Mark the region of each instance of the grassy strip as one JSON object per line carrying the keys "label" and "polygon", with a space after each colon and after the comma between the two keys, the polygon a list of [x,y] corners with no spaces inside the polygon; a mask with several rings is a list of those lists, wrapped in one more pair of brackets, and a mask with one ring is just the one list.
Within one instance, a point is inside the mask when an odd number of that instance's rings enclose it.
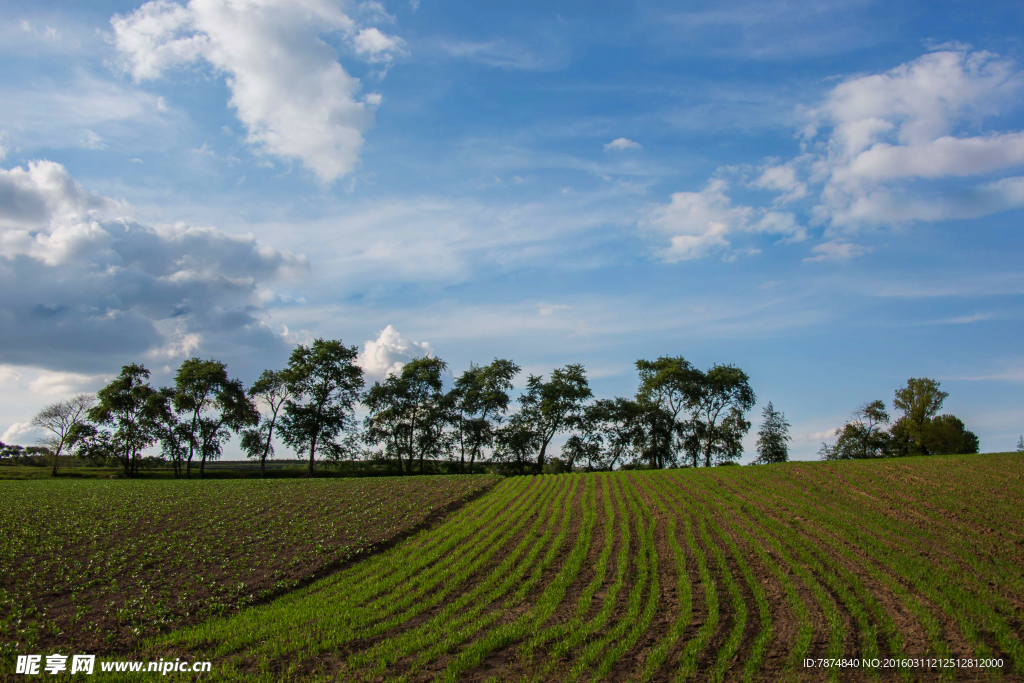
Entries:
{"label": "grassy strip", "polygon": [[858,525],[839,524],[849,539],[893,569],[916,589],[955,621],[965,639],[972,645],[976,658],[993,657],[992,651],[982,634],[988,631],[1005,654],[1012,658],[1016,673],[1024,675],[1024,648],[1008,621],[993,608],[993,603],[997,602],[987,587],[976,577],[955,567],[956,577],[950,576],[939,562],[921,560],[918,556],[907,551],[911,539],[899,522],[865,507],[858,516],[860,520]]}
{"label": "grassy strip", "polygon": [[[654,541],[654,533],[656,525],[656,520],[652,514],[649,506],[643,505],[641,510],[646,520],[641,546],[641,553],[646,548],[649,556],[647,562],[650,574],[650,582],[647,592],[647,600],[643,610],[638,617],[631,611],[628,616],[630,622],[636,621],[625,637],[607,652],[598,667],[598,677],[603,678],[628,649],[632,647],[649,627],[657,608],[660,596],[658,569],[658,556]],[[641,578],[637,583],[643,583]]]}
{"label": "grassy strip", "polygon": [[583,618],[590,610],[594,596],[606,578],[608,561],[614,544],[615,509],[613,505],[611,487],[612,475],[596,475],[602,483],[602,497],[604,505],[603,544],[595,566],[594,576],[578,598],[576,606],[568,622],[551,625],[539,630],[535,635],[524,643],[520,650],[520,656],[527,668],[532,661],[534,650],[548,642],[562,638],[567,634],[581,627]]}
{"label": "grassy strip", "polygon": [[[859,545],[845,537],[845,531],[837,526],[830,518],[819,516],[817,526],[807,527],[801,531],[820,545],[826,546],[851,563],[862,568],[870,578],[886,588],[915,616],[927,635],[931,649],[930,655],[940,658],[947,658],[951,656],[944,638],[941,625],[933,613],[924,604],[889,573],[880,569],[868,550],[863,556],[850,549]],[[821,503],[802,502],[801,491],[792,488],[786,498],[786,504],[793,507],[802,514],[811,515],[820,507]],[[953,669],[944,669],[940,674],[940,679],[947,680],[951,679],[955,673]],[[780,490],[788,487],[778,481]]]}
{"label": "grassy strip", "polygon": [[577,625],[551,649],[542,676],[548,678],[558,663],[569,651],[583,643],[589,636],[604,627],[611,615],[624,582],[629,563],[629,552],[631,541],[630,520],[626,513],[621,477],[613,477],[616,506],[619,520],[620,536],[615,579],[606,593],[600,609],[592,619]]}
{"label": "grassy strip", "polygon": [[[265,661],[284,658],[294,659],[297,652],[305,655],[351,639],[356,630],[379,615],[358,606],[368,593],[374,594],[381,589],[377,581],[349,583],[343,573],[340,577],[326,581],[327,586],[315,585],[309,589],[286,596],[270,604],[247,610],[231,618],[211,620],[192,628],[174,633],[155,642],[154,649],[212,650],[213,657],[223,658],[234,652],[243,652],[247,658],[258,654]],[[509,508],[488,508],[495,515],[502,515],[486,534],[482,544],[493,552],[496,547],[493,543],[515,520]],[[281,639],[280,634],[294,630],[300,633],[309,633],[311,623],[325,635],[322,640],[318,637]],[[462,527],[482,528],[477,521],[467,515],[456,525],[452,537],[463,538]],[[450,565],[438,563],[422,574],[443,578]],[[537,502],[537,496],[524,496],[517,499],[513,510]],[[371,559],[379,564],[399,553],[389,552]],[[445,536],[450,527],[445,524],[444,531],[427,532]],[[391,575],[388,581],[394,582],[405,573]],[[446,591],[439,591],[435,599],[442,599]],[[396,604],[391,611],[401,608],[402,604]]]}
{"label": "grassy strip", "polygon": [[[415,572],[440,557],[444,557],[463,542],[467,536],[491,519],[513,499],[527,492],[532,481],[503,480],[492,490],[491,495],[483,497],[476,505],[465,506],[447,520],[445,526],[456,533],[418,534],[395,548],[394,553],[404,560],[399,562],[383,563],[379,561],[363,562],[346,572],[345,581],[354,582],[369,578],[380,580],[387,578],[391,573],[403,569]],[[414,567],[403,559],[412,556],[418,557],[418,565]]]}
{"label": "grassy strip", "polygon": [[489,574],[485,579],[447,605],[437,614],[421,626],[376,644],[369,650],[352,655],[347,661],[352,670],[367,668],[376,675],[401,658],[426,648],[431,644],[447,644],[447,633],[472,620],[489,605],[506,593],[526,574],[553,535],[561,510],[563,526],[569,511],[577,481],[570,488],[568,480],[556,480],[544,495],[538,497],[537,505],[526,515],[519,517],[524,522],[533,516],[534,520],[518,544]]}
{"label": "grassy strip", "polygon": [[[636,565],[637,577],[627,598],[626,615],[620,619],[607,631],[603,637],[588,644],[575,660],[569,672],[569,680],[577,680],[614,641],[621,637],[640,614],[641,601],[650,571],[650,550],[653,545],[653,536],[650,532],[650,526],[647,522],[647,517],[637,504],[636,492],[628,482],[625,486],[627,503],[638,528],[638,534],[640,541],[636,554]],[[610,611],[604,619],[610,618]]]}
{"label": "grassy strip", "polygon": [[[455,632],[450,630],[445,634],[444,641],[422,655],[414,664],[412,671],[416,672],[424,665],[452,647],[469,640],[479,632],[521,605],[527,595],[540,581],[545,570],[549,568],[557,557],[568,536],[571,501],[567,504],[559,531],[541,562],[535,565],[529,577],[521,583],[516,591],[502,603],[502,607],[482,616]],[[435,680],[441,680],[446,675],[443,671]],[[575,485],[579,480],[579,476],[572,476]]]}
{"label": "grassy strip", "polygon": [[[748,563],[731,537],[719,528],[718,534],[725,542],[738,565],[746,583],[751,592],[758,607],[760,628],[744,667],[744,682],[749,683],[760,668],[773,632],[771,612],[764,588],[756,579]],[[722,520],[727,526],[746,540],[764,565],[781,573],[775,563],[769,559],[758,541],[732,522],[724,507],[705,493],[698,494],[705,505],[717,509]],[[689,491],[696,493],[693,488]]]}
{"label": "grassy strip", "polygon": [[[746,519],[756,521],[767,535],[770,527],[775,538],[781,539],[821,576],[847,607],[858,623],[864,658],[872,659],[879,657],[877,638],[878,627],[870,622],[872,615],[885,634],[891,653],[898,660],[905,650],[901,634],[893,620],[878,600],[865,586],[859,577],[848,569],[837,557],[828,553],[817,543],[762,512],[771,502],[760,489],[748,488],[749,499],[738,496],[719,484],[720,496],[734,501],[737,511],[742,513]],[[911,678],[911,670],[900,666],[899,671],[904,681]],[[875,668],[872,673],[876,678],[879,672]],[[760,501],[759,505],[751,502],[755,500]]]}
{"label": "grassy strip", "polygon": [[[718,591],[712,576],[707,566],[706,558],[702,548],[697,543],[688,520],[684,527],[687,545],[692,549],[703,589],[707,615],[706,619],[697,632],[685,645],[680,656],[680,665],[673,680],[677,682],[682,681],[696,674],[697,655],[704,650],[717,628],[720,617]],[[676,495],[668,493],[677,482],[667,476],[659,480],[662,493],[677,516],[687,519],[699,518],[694,511],[680,502]]]}
{"label": "grassy strip", "polygon": [[[792,569],[809,589],[824,614],[829,627],[829,646],[827,656],[831,658],[839,658],[842,654],[842,647],[845,634],[845,629],[840,612],[831,597],[809,571],[794,560],[781,546],[776,540],[773,544],[773,539],[766,539],[779,554],[782,561]],[[828,674],[828,680],[835,680],[838,675],[838,669],[831,669]],[[716,555],[716,561],[720,562],[720,551],[711,543],[712,550]],[[723,650],[720,654],[715,667],[716,672],[722,659]],[[724,578],[726,582],[732,579],[730,574],[725,573]],[[730,641],[736,636],[731,634]],[[702,534],[706,534],[706,530],[702,530]],[[677,475],[679,480],[683,478]]]}
{"label": "grassy strip", "polygon": [[[723,514],[723,519],[730,528],[744,538],[763,564],[779,582],[786,595],[787,602],[796,619],[797,633],[789,654],[786,670],[790,674],[794,672],[808,653],[812,640],[814,629],[807,606],[796,590],[792,581],[781,565],[766,552],[763,546],[763,539],[756,534],[765,532],[747,519],[741,524]],[[752,674],[745,674],[748,679]]]}
{"label": "grassy strip", "polygon": [[477,666],[491,652],[523,638],[544,624],[562,601],[566,591],[576,578],[588,553],[597,515],[594,504],[595,476],[588,476],[583,506],[583,526],[564,565],[553,581],[549,584],[533,607],[513,622],[497,627],[462,651],[449,665],[444,673],[437,679],[445,681],[455,681],[461,673]]}
{"label": "grassy strip", "polygon": [[[669,630],[647,655],[639,680],[643,683],[650,680],[664,663],[668,655],[691,622],[693,617],[692,588],[686,565],[686,556],[677,538],[677,516],[669,511],[662,494],[658,490],[665,477],[642,477],[642,484],[667,521],[666,534],[675,564],[676,574],[677,616]],[[695,557],[698,551],[693,540],[689,517],[683,517],[690,554]],[[653,487],[650,479],[656,480]]]}
{"label": "grassy strip", "polygon": [[[979,543],[980,535],[969,530],[965,533],[940,515],[929,515],[917,510],[929,525],[941,524],[948,530],[944,535],[942,548],[935,549],[933,535],[911,523],[899,523],[903,533],[899,543],[894,544],[886,535],[881,536],[891,546],[901,547],[912,541],[929,552],[949,558],[945,577],[938,577],[946,588],[953,588],[955,602],[960,602],[959,610],[973,613],[972,617],[956,618],[962,629],[967,621],[965,636],[970,632],[991,631],[1000,647],[1017,661],[1024,657],[1024,649],[1015,634],[1011,623],[1021,621],[1024,615],[997,589],[1001,586],[1020,593],[1024,583],[1019,566],[1019,562],[1010,549],[1015,544],[1003,542],[1007,549],[988,543]],[[972,590],[963,591],[962,576],[973,582]],[[945,564],[936,557],[928,557],[931,565],[941,566]],[[879,510],[880,519],[889,520],[890,526],[898,523]],[[896,499],[897,494],[883,489],[882,494]],[[1008,560],[999,556],[1004,551],[1012,557]],[[957,548],[959,553],[950,553],[947,548]],[[887,484],[891,486],[896,484],[888,479]]]}

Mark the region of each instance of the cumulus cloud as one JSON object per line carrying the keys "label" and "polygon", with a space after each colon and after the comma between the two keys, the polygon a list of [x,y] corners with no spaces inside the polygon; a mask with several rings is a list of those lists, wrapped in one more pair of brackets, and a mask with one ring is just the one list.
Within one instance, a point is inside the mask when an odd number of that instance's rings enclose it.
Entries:
{"label": "cumulus cloud", "polygon": [[371,27],[362,29],[356,35],[353,41],[355,51],[369,61],[390,63],[395,55],[404,53],[404,40],[395,36],[389,36],[383,33],[376,28]]}
{"label": "cumulus cloud", "polygon": [[670,203],[653,207],[642,225],[669,236],[669,246],[660,251],[661,258],[670,263],[707,256],[716,251],[728,250],[732,245],[727,236],[737,233],[778,233],[790,239],[803,239],[804,230],[790,213],[772,211],[734,204],[726,193],[728,182],[722,179],[712,179],[701,192],[678,192],[673,194]]}
{"label": "cumulus cloud", "polygon": [[259,287],[269,281],[309,268],[306,259],[259,245],[251,235],[232,235],[215,228],[182,224],[146,226],[131,219],[129,206],[86,190],[58,163],[37,160],[26,167],[0,171],[0,363],[80,372],[89,368],[109,368],[114,358],[118,363],[163,349],[189,352],[206,332],[257,346],[272,345],[276,337],[259,318]]}
{"label": "cumulus cloud", "polygon": [[798,179],[796,168],[789,164],[785,164],[766,167],[761,174],[752,184],[752,186],[781,193],[776,200],[775,204],[783,204],[803,198],[808,194],[807,184]]}
{"label": "cumulus cloud", "polygon": [[43,433],[28,422],[13,422],[4,432],[0,437],[0,441],[6,444],[31,445],[39,442],[44,437]]}
{"label": "cumulus cloud", "polygon": [[375,102],[370,98],[358,99],[361,81],[347,72],[338,61],[339,54],[322,36],[329,34],[340,37],[353,53],[369,62],[389,64],[395,54],[403,53],[402,39],[386,35],[374,27],[360,27],[338,0],[306,0],[298,3],[281,0],[234,2],[227,0],[193,0],[185,6],[168,0],[151,0],[127,15],[115,15],[111,21],[122,68],[138,81],[160,78],[169,69],[207,63],[225,77],[232,94],[230,103],[248,132],[248,142],[268,153],[286,159],[299,160],[326,183],[353,171],[365,133],[373,125]]}
{"label": "cumulus cloud", "polygon": [[[1011,173],[1024,165],[1024,131],[984,130],[983,121],[1019,103],[1024,87],[1024,71],[1014,62],[955,43],[882,73],[854,76],[835,85],[809,114],[800,133],[801,153],[788,161],[770,160],[746,186],[776,192],[771,208],[734,205],[726,193],[726,181],[713,178],[701,192],[675,192],[669,204],[653,208],[647,224],[669,234],[670,246],[660,253],[668,261],[696,258],[731,249],[731,235],[744,231],[783,234],[783,242],[804,240],[808,236],[793,212],[780,209],[795,201],[813,197],[808,224],[823,228],[826,241],[813,247],[809,261],[842,260],[868,254],[872,248],[851,242],[849,237],[864,228],[975,218],[1024,207],[1024,177]],[[736,173],[737,167],[719,170]]]}
{"label": "cumulus cloud", "polygon": [[1017,99],[1024,85],[1024,74],[1017,65],[987,52],[972,52],[960,45],[953,49],[931,53],[883,73],[851,78],[835,86],[815,115],[807,137],[814,140],[822,128],[828,132],[820,147],[812,176],[824,183],[816,213],[818,220],[840,230],[913,221],[934,221],[990,214],[1023,204],[1006,202],[1014,196],[992,190],[991,184],[962,188],[961,195],[971,195],[968,210],[962,201],[931,201],[928,186],[913,181],[962,178],[996,173],[1024,164],[1024,132],[1014,131],[968,134],[964,131],[977,128],[980,121]]}
{"label": "cumulus cloud", "polygon": [[632,140],[622,137],[620,137],[604,145],[604,151],[614,151],[637,150],[642,149],[642,145]]}
{"label": "cumulus cloud", "polygon": [[413,341],[403,338],[391,324],[379,333],[377,340],[365,340],[362,352],[358,355],[357,363],[369,380],[383,380],[386,376],[400,372],[406,363],[415,358],[433,356],[433,350],[429,343]]}

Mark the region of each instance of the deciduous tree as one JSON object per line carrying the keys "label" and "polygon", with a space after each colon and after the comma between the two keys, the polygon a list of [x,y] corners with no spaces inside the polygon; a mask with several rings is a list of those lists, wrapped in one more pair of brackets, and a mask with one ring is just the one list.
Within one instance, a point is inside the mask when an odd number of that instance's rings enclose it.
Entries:
{"label": "deciduous tree", "polygon": [[88,411],[89,419],[97,424],[112,427],[109,443],[114,455],[121,463],[126,476],[134,476],[137,472],[140,453],[156,440],[156,431],[152,399],[157,392],[147,383],[150,373],[143,365],[131,364],[122,367],[121,374],[97,393],[97,404]]}
{"label": "deciduous tree", "polygon": [[267,458],[273,456],[273,435],[279,412],[290,396],[286,371],[267,370],[263,371],[248,391],[251,400],[266,407],[267,411],[261,418],[257,427],[244,430],[241,437],[241,446],[250,458],[258,458],[260,462],[260,476],[265,478],[265,465]]}
{"label": "deciduous tree", "polygon": [[698,466],[701,455],[705,467],[737,459],[742,453],[742,439],[750,427],[750,422],[745,419],[745,413],[752,408],[757,399],[750,385],[748,375],[740,369],[731,365],[715,365],[706,372],[692,375],[687,407],[690,413],[684,445],[694,467]]}
{"label": "deciduous tree", "polygon": [[939,390],[940,382],[927,378],[910,378],[904,388],[896,390],[893,404],[895,409],[902,413],[892,428],[897,455],[911,455],[928,454],[925,435],[925,424],[937,415],[949,393]]}
{"label": "deciduous tree", "polygon": [[529,419],[520,412],[512,415],[503,426],[498,429],[495,438],[495,459],[507,463],[511,463],[519,474],[524,474],[541,444],[539,435],[535,430]]}
{"label": "deciduous tree", "polygon": [[240,431],[258,421],[258,412],[246,395],[242,383],[236,379],[228,379],[225,363],[213,359],[205,360],[193,357],[183,361],[176,374],[173,401],[174,407],[183,415],[188,442],[188,454],[186,466],[186,476],[191,477],[191,465],[196,452],[200,455],[200,477],[205,476],[205,462],[219,457],[224,440],[230,436],[230,430]]}
{"label": "deciduous tree", "polygon": [[354,428],[354,408],[364,384],[362,369],[356,365],[357,351],[355,347],[345,347],[341,340],[316,339],[310,346],[300,345],[292,352],[287,369],[287,388],[291,395],[285,402],[281,431],[284,440],[299,453],[308,453],[308,476],[313,477],[317,449],[337,458],[345,452],[345,445],[337,442],[337,437],[343,432]]}
{"label": "deciduous tree", "polygon": [[[421,475],[425,472],[425,458],[439,458],[450,452],[451,438],[447,428],[453,419],[453,398],[443,393],[443,374],[448,366],[442,359],[426,357],[415,359],[405,364],[399,372],[390,375],[370,388],[363,403],[370,412],[366,422],[366,438],[371,443],[384,445],[384,455],[396,458],[401,472],[411,474],[413,462],[418,458]],[[403,455],[408,469],[402,470]]]}
{"label": "deciduous tree", "polygon": [[645,458],[652,467],[660,468],[674,464],[683,446],[683,438],[687,430],[689,416],[687,410],[693,407],[700,398],[705,376],[681,356],[663,356],[654,361],[638,360],[636,364],[640,380],[636,402],[646,416],[648,425],[644,450]]}
{"label": "deciduous tree", "polygon": [[96,403],[95,396],[87,394],[78,394],[69,399],[56,402],[47,406],[38,412],[31,420],[32,425],[49,433],[48,437],[43,442],[52,452],[51,476],[56,476],[58,472],[59,459],[68,447],[68,441],[77,427],[87,419],[88,412]]}
{"label": "deciduous tree", "polygon": [[496,431],[508,409],[510,399],[508,393],[513,387],[512,381],[521,368],[510,360],[496,359],[486,366],[473,365],[456,379],[451,395],[459,447],[460,471],[464,471],[467,457],[471,468],[484,449],[493,446]]}
{"label": "deciduous tree", "polygon": [[520,398],[522,419],[536,435],[536,440],[539,444],[536,466],[537,473],[543,472],[545,457],[548,446],[556,434],[573,429],[581,416],[586,400],[592,396],[584,367],[579,364],[571,364],[561,368],[557,368],[552,372],[549,380],[545,382],[541,376],[530,375],[527,381],[526,391]]}

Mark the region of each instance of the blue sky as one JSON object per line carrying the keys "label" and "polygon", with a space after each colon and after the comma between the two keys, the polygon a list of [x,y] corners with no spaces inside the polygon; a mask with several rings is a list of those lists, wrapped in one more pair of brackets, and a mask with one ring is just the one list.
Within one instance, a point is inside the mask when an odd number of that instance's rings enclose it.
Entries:
{"label": "blue sky", "polygon": [[434,352],[459,372],[473,362],[508,356],[535,374],[569,362],[583,362],[600,396],[632,394],[635,359],[681,354],[699,366],[734,362],[749,373],[761,407],[770,399],[793,423],[793,456],[808,459],[861,402],[891,396],[909,376],[933,376],[950,394],[946,407],[979,434],[983,451],[1011,450],[1024,428],[1024,232],[1024,10],[1016,3],[745,2],[668,4],[365,2],[330,0],[162,0],[146,3],[0,3],[0,439],[30,444],[36,436],[25,423],[45,403],[102,385],[124,362],[144,362],[161,384],[187,354],[221,358],[244,381],[284,362],[292,345],[323,335],[356,344],[371,379],[415,355]]}

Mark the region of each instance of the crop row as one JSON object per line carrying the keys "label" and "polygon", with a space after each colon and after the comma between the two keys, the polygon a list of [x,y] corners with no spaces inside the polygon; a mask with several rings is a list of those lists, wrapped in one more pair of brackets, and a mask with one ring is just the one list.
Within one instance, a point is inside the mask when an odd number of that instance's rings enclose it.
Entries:
{"label": "crop row", "polygon": [[[904,459],[896,463],[794,463],[779,466],[524,477],[505,480],[443,524],[287,597],[150,641],[147,652],[154,657],[205,657],[215,662],[214,678],[259,680],[434,681],[661,681],[1020,680],[1024,675],[1021,545],[1014,541],[1024,513],[1011,503],[1024,497],[1024,458],[1017,456],[960,456],[948,458]],[[992,659],[1002,664],[990,669],[941,667],[931,660]],[[806,660],[855,661],[856,666],[807,667]],[[1003,515],[997,528],[992,509]]]}
{"label": "crop row", "polygon": [[331,480],[147,481],[55,481],[0,482],[0,618],[0,658],[9,659],[17,652],[59,648],[101,653],[129,648],[142,637],[261,601],[282,593],[410,530],[496,481],[491,477],[452,477]]}

